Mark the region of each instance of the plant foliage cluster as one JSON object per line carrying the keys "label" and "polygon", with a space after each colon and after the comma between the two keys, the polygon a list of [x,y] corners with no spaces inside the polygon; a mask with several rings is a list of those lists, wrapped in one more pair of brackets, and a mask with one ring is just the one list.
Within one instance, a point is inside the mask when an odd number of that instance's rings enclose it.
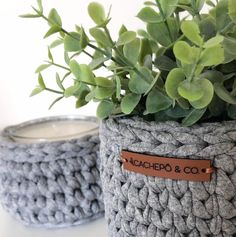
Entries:
{"label": "plant foliage cluster", "polygon": [[[49,28],[44,38],[58,35],[48,49],[48,61],[37,69],[38,77],[38,86],[33,90],[32,96],[46,90],[60,95],[52,104],[53,105],[59,100],[72,96],[76,98],[76,107],[78,108],[92,101],[100,102],[97,109],[97,116],[102,119],[112,116],[116,116],[134,114],[158,121],[164,121],[169,120],[182,121],[183,125],[188,126],[200,121],[236,119],[236,0],[156,0],[144,2],[144,7],[136,16],[146,24],[146,28],[136,31],[129,30],[123,25],[120,29],[118,39],[114,40],[111,36],[108,26],[111,19],[110,12],[106,14],[102,5],[95,2],[89,4],[88,13],[96,25],[87,31],[81,26],[76,25],[75,31],[67,31],[63,27],[61,18],[56,10],[52,9],[47,16],[44,12],[42,1],[38,0],[38,6],[33,8],[34,13],[21,16],[27,18],[41,18],[47,21]],[[52,66],[65,69],[65,73],[60,76],[57,72],[55,77],[58,89],[52,89],[47,87],[42,75],[42,71]],[[60,45],[64,45],[64,57],[65,65],[57,64],[54,60],[51,49]],[[84,53],[91,58],[89,63],[81,63],[78,57]],[[106,69],[111,75],[106,77],[100,75],[100,68]],[[71,79],[71,86],[65,87],[64,81]],[[203,14],[202,9],[207,3],[209,11]]]}

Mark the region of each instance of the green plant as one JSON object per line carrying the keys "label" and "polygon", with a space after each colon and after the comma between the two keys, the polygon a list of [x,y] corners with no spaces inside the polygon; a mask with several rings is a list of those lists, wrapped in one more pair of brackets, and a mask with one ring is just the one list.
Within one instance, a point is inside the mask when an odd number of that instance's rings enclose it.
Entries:
{"label": "green plant", "polygon": [[[118,40],[113,40],[108,29],[108,25],[111,19],[110,12],[106,15],[103,7],[98,3],[91,3],[88,7],[88,13],[96,25],[89,30],[91,40],[83,27],[77,26],[71,33],[63,28],[61,18],[55,9],[51,10],[47,17],[44,13],[42,2],[38,0],[38,8],[33,7],[34,13],[21,16],[28,18],[41,18],[47,21],[50,27],[44,38],[58,34],[58,38],[52,43],[48,50],[48,61],[35,71],[39,74],[38,85],[32,93],[34,95],[46,90],[56,93],[60,95],[53,104],[65,97],[75,96],[76,100],[76,107],[78,108],[93,100],[99,102],[97,113],[98,117],[103,119],[111,115],[132,114],[143,116],[147,119],[182,121],[183,125],[189,126],[199,121],[212,120],[236,119],[236,0],[222,0],[216,1],[206,0],[156,0],[144,2],[145,6],[136,16],[146,23],[146,30],[130,31],[124,25],[120,28]],[[62,68],[66,71],[62,77],[56,74],[57,90],[47,88],[43,79],[41,72],[51,66]],[[51,49],[62,44],[64,45],[64,56],[66,66],[57,64],[53,58]],[[82,53],[91,58],[89,63],[83,64],[79,63],[78,58]],[[111,75],[103,78],[99,72],[99,68],[105,68]],[[67,78],[71,78],[72,86],[64,87],[64,82]],[[207,4],[209,9],[208,13],[202,13],[202,9]]]}

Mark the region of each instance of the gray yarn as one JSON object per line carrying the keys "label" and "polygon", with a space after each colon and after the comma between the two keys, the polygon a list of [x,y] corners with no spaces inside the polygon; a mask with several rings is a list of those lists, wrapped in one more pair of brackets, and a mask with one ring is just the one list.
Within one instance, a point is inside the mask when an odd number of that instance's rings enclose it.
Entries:
{"label": "gray yarn", "polygon": [[[166,122],[160,123],[144,121],[140,118],[116,118],[103,121],[100,134],[101,143],[100,147],[101,163],[101,177],[103,185],[106,218],[108,223],[110,237],[179,237],[183,236],[196,237],[210,236],[223,237],[232,237],[236,235],[236,121],[217,123],[205,123],[191,127],[182,127],[178,122]],[[140,153],[152,154],[169,157],[200,159],[211,159],[216,170],[210,182],[201,182],[181,181],[147,176],[123,170],[120,155],[122,149]]]}
{"label": "gray yarn", "polygon": [[0,201],[3,206],[11,215],[27,225],[38,227],[54,228],[71,226],[80,224],[102,217],[104,213],[104,208],[99,169],[100,162],[98,153],[99,149],[99,140],[98,135],[89,135],[81,138],[72,140],[46,143],[30,144],[22,144],[9,141],[0,141]]}

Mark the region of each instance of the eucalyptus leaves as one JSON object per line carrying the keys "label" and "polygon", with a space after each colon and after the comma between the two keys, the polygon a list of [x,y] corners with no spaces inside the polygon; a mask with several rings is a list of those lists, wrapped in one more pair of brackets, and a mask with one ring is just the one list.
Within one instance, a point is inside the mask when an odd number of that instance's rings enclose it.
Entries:
{"label": "eucalyptus leaves", "polygon": [[[48,37],[57,34],[58,38],[52,43],[48,50],[48,61],[37,69],[38,77],[38,85],[32,93],[34,95],[46,90],[60,95],[52,105],[63,98],[72,96],[76,97],[76,108],[81,107],[93,100],[99,102],[97,113],[98,117],[103,119],[111,115],[134,114],[158,121],[165,120],[182,120],[184,125],[189,126],[199,121],[214,119],[221,120],[231,118],[236,120],[236,0],[207,1],[203,0],[156,0],[145,2],[145,6],[136,16],[146,23],[146,30],[130,31],[124,25],[120,28],[118,40],[112,39],[108,27],[110,20],[110,12],[106,14],[104,8],[98,3],[91,3],[88,7],[88,13],[96,25],[87,32],[82,26],[76,26],[75,30],[69,32],[63,28],[61,18],[55,9],[51,10],[47,17],[44,13],[42,2],[38,0],[38,8],[33,7],[34,13],[21,16],[28,18],[41,18],[47,21],[50,27],[44,37]],[[63,76],[56,73],[56,81],[58,89],[52,89],[47,87],[42,75],[42,71],[52,66],[65,69]],[[65,65],[61,65],[55,62],[52,53],[52,49],[62,44],[64,45],[64,57]],[[78,57],[82,54],[87,55],[90,59],[88,63],[79,62]],[[106,77],[101,76],[100,67],[110,72],[110,76]],[[203,8],[206,3],[210,9],[208,13],[202,13]],[[70,87],[66,87],[64,81],[72,78]]]}

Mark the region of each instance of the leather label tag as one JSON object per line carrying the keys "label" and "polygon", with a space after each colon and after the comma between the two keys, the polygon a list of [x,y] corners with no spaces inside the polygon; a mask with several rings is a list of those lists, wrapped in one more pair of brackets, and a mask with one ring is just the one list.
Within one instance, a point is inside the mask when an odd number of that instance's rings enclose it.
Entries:
{"label": "leather label tag", "polygon": [[143,174],[149,176],[154,176],[171,179],[178,180],[197,181],[201,182],[206,181],[211,181],[211,175],[214,171],[214,169],[211,165],[211,160],[182,159],[170,158],[148,155],[131,152],[126,151],[122,151],[121,156],[123,164],[123,168],[128,171],[131,171],[137,173]]}

